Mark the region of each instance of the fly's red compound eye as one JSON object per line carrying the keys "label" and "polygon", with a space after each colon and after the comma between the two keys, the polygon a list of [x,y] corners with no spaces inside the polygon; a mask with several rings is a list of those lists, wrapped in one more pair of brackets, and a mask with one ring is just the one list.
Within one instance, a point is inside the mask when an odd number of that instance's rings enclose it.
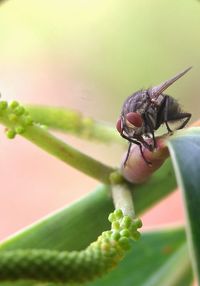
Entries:
{"label": "fly's red compound eye", "polygon": [[131,112],[126,115],[126,119],[128,122],[136,127],[141,127],[143,122],[142,118],[140,114],[136,112]]}
{"label": "fly's red compound eye", "polygon": [[120,134],[122,131],[122,125],[121,118],[119,118],[116,125],[116,128]]}

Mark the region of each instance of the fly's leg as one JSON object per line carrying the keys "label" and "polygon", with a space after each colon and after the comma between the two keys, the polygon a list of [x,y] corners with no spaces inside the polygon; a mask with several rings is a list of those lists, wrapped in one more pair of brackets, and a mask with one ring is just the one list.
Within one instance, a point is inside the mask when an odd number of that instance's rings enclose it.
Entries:
{"label": "fly's leg", "polygon": [[125,168],[126,164],[126,163],[129,157],[132,144],[132,142],[129,142],[129,146],[128,149],[125,160],[124,161],[123,165]]}
{"label": "fly's leg", "polygon": [[189,113],[183,113],[175,114],[169,117],[171,118],[168,118],[169,101],[169,98],[170,97],[166,96],[165,103],[164,115],[164,119],[168,132],[172,133],[173,132],[170,128],[168,124],[168,120],[169,121],[184,119],[186,120],[177,128],[176,129],[176,130],[184,128],[190,119],[191,118],[191,114]]}
{"label": "fly's leg", "polygon": [[[149,147],[152,146],[150,147],[152,148],[147,148],[151,151],[153,151],[157,146],[157,145],[154,133],[154,128],[152,124],[151,119],[149,117],[148,113],[145,113],[144,116],[145,125],[148,125],[149,128],[153,139],[153,148],[152,145],[149,144],[145,142],[147,144],[148,144]],[[143,138],[142,139],[143,141]]]}
{"label": "fly's leg", "polygon": [[169,97],[167,96],[165,96],[165,101],[164,116],[164,121],[167,128],[167,130],[169,133],[173,133],[173,129],[172,131],[168,124],[168,116],[169,102]]}
{"label": "fly's leg", "polygon": [[[130,138],[122,133],[121,132],[121,136],[125,139],[129,141],[131,143],[138,145],[140,149],[140,152],[144,161],[149,165],[152,165],[152,163],[145,158],[142,147],[142,143],[138,142],[138,141],[131,138]],[[130,150],[131,146],[129,144],[129,146],[126,158],[124,164],[125,167],[127,161],[130,154]]]}
{"label": "fly's leg", "polygon": [[184,128],[190,119],[191,118],[191,114],[189,113],[180,113],[180,114],[173,116],[175,117],[171,119],[170,117],[170,120],[176,120],[185,119],[185,121],[175,130],[178,130]]}

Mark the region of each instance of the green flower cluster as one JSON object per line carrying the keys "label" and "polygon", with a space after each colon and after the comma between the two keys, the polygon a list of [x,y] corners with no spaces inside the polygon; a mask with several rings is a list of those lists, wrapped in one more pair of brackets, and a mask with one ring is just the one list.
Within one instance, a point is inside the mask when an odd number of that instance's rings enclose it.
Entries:
{"label": "green flower cluster", "polygon": [[136,218],[132,219],[128,216],[124,216],[121,210],[117,210],[109,215],[109,220],[112,224],[111,230],[103,232],[96,241],[90,244],[85,250],[68,252],[69,251],[61,251],[39,249],[0,251],[0,281],[6,281],[10,280],[14,281],[22,279],[39,281],[43,282],[66,283],[70,282],[77,283],[81,283],[89,281],[103,275],[112,269],[124,256],[126,252],[130,247],[130,239],[138,240],[140,236],[138,230],[142,225],[141,220]]}
{"label": "green flower cluster", "polygon": [[8,126],[5,131],[6,131],[6,134],[9,139],[13,139],[16,135],[17,134],[23,134],[25,131],[27,126],[33,125],[33,121],[27,110],[21,105],[16,101],[12,101],[9,105],[6,101],[0,101],[0,117],[3,122]]}
{"label": "green flower cluster", "polygon": [[88,250],[94,250],[100,253],[101,261],[102,261],[101,266],[98,270],[99,274],[102,274],[108,271],[112,268],[116,266],[119,261],[123,258],[127,250],[129,250],[131,246],[131,240],[137,240],[140,238],[140,234],[137,229],[142,227],[142,221],[138,218],[133,219],[128,216],[123,215],[122,210],[118,209],[109,215],[108,219],[111,223],[111,230],[105,231],[98,237],[97,241],[92,243],[88,248]]}

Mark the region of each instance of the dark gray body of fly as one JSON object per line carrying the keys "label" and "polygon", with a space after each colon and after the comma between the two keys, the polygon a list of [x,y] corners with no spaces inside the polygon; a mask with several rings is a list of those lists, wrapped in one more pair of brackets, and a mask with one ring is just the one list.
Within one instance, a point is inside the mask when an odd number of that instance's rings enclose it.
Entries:
{"label": "dark gray body of fly", "polygon": [[[181,129],[186,125],[190,118],[192,114],[186,112],[182,112],[179,104],[176,99],[168,95],[163,94],[163,91],[169,87],[173,83],[192,68],[188,68],[171,79],[166,81],[160,85],[146,90],[141,90],[136,92],[132,95],[127,98],[124,103],[122,109],[121,113],[120,118],[117,123],[117,128],[120,133],[122,137],[129,141],[129,147],[125,164],[128,159],[129,154],[132,143],[137,144],[140,148],[141,153],[145,161],[150,164],[144,156],[142,148],[143,146],[151,151],[153,151],[156,147],[156,142],[154,132],[163,124],[165,124],[168,132],[171,133],[174,131],[170,129],[169,123],[172,122],[179,121],[180,123],[177,129]],[[145,138],[150,138],[151,143]]]}

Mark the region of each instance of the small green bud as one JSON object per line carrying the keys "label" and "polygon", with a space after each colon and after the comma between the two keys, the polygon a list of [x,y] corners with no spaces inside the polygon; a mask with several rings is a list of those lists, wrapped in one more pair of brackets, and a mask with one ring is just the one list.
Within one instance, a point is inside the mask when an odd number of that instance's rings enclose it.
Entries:
{"label": "small green bud", "polygon": [[109,235],[108,231],[104,231],[103,233],[102,231],[102,237],[104,238],[108,238],[109,236]]}
{"label": "small green bud", "polygon": [[129,239],[125,237],[121,237],[119,240],[119,243],[121,247],[125,250],[128,250],[130,248],[130,244]]}
{"label": "small green bud", "polygon": [[114,230],[111,236],[111,240],[112,239],[116,241],[119,240],[120,236],[121,237],[119,232],[115,230],[115,232]]}
{"label": "small green bud", "polygon": [[101,247],[102,242],[100,240],[98,241],[93,242],[90,246],[97,248],[97,249]]}
{"label": "small green bud", "polygon": [[33,121],[31,117],[30,116],[26,116],[24,120],[26,125],[32,125]]}
{"label": "small green bud", "polygon": [[141,228],[143,224],[142,223],[141,219],[140,218],[136,218],[134,219],[132,224],[137,228]]}
{"label": "small green bud", "polygon": [[109,243],[104,242],[104,243],[101,244],[101,250],[104,251],[109,251],[110,247]]}
{"label": "small green bud", "polygon": [[121,223],[121,227],[125,228],[129,228],[131,226],[132,222],[131,218],[128,216],[124,216]]}
{"label": "small green bud", "polygon": [[114,213],[110,213],[108,217],[109,222],[111,222],[111,223],[116,220],[115,214]]}
{"label": "small green bud", "polygon": [[116,185],[117,184],[121,184],[124,180],[124,179],[120,172],[119,171],[115,171],[111,173],[109,177],[111,183]]}
{"label": "small green bud", "polygon": [[108,237],[102,237],[102,243],[110,243],[110,238]]}
{"label": "small green bud", "polygon": [[115,248],[113,247],[111,247],[109,251],[109,256],[113,257],[114,256],[118,253],[117,252]]}
{"label": "small green bud", "polygon": [[17,120],[17,116],[15,114],[11,113],[11,115],[10,113],[8,117],[10,121],[15,122]]}
{"label": "small green bud", "polygon": [[25,110],[23,106],[20,106],[16,107],[15,111],[14,109],[15,114],[19,116],[23,114],[24,114]]}
{"label": "small green bud", "polygon": [[129,230],[131,234],[131,235],[135,233],[136,230],[137,232],[137,225],[136,227],[133,223],[133,226],[132,224],[130,228],[129,226]]}
{"label": "small green bud", "polygon": [[123,217],[123,213],[121,209],[118,209],[114,211],[114,213],[117,219],[119,219]]}
{"label": "small green bud", "polygon": [[7,138],[12,139],[14,138],[16,134],[14,130],[12,129],[10,129],[6,131],[6,134]]}
{"label": "small green bud", "polygon": [[19,103],[16,101],[12,101],[10,104],[10,108],[13,109],[15,109],[18,105],[19,107]]}
{"label": "small green bud", "polygon": [[130,237],[130,233],[128,229],[122,229],[124,230],[120,231],[120,235],[123,237]]}
{"label": "small green bud", "polygon": [[25,128],[22,126],[18,126],[19,127],[16,127],[15,131],[17,132],[15,133],[21,134],[25,132]]}
{"label": "small green bud", "polygon": [[139,231],[134,231],[136,232],[132,233],[132,238],[137,241],[138,240],[140,239],[141,235]]}
{"label": "small green bud", "polygon": [[0,101],[0,110],[5,110],[7,108],[8,104],[6,101]]}
{"label": "small green bud", "polygon": [[113,223],[112,221],[112,226],[111,226],[113,230],[119,230],[120,229],[120,225],[118,221],[114,221]]}

